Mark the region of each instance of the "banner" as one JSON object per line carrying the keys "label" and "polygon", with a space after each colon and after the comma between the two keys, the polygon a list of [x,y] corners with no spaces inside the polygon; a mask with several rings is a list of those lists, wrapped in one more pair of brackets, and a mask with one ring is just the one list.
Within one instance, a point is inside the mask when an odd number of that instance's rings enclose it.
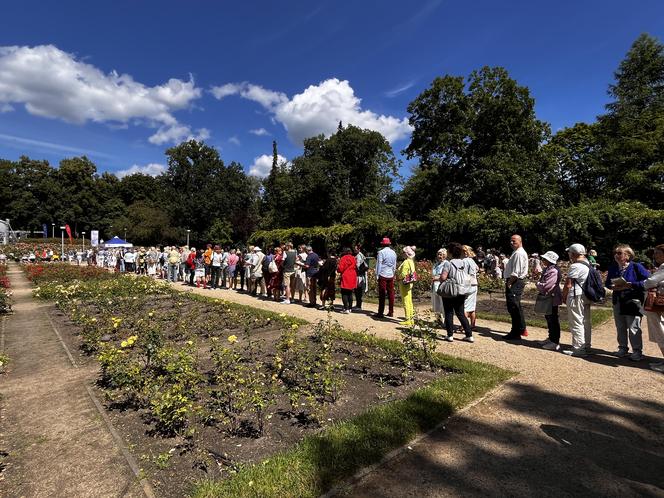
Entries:
{"label": "banner", "polygon": [[70,245],[73,241],[72,237],[72,234],[70,226],[67,224],[66,223],[65,228],[66,232],[69,238]]}
{"label": "banner", "polygon": [[48,236],[48,228],[47,224],[43,224],[42,229],[43,227],[43,238],[47,238]]}
{"label": "banner", "polygon": [[93,230],[90,232],[91,242],[91,246],[96,248],[99,244],[99,231],[97,230]]}

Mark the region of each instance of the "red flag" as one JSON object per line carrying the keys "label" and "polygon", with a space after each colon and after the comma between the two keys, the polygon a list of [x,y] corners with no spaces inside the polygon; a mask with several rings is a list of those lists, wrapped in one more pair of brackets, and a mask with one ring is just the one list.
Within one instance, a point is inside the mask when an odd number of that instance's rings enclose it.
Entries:
{"label": "red flag", "polygon": [[67,223],[65,226],[65,229],[70,240],[70,245],[72,242],[72,235],[70,226]]}

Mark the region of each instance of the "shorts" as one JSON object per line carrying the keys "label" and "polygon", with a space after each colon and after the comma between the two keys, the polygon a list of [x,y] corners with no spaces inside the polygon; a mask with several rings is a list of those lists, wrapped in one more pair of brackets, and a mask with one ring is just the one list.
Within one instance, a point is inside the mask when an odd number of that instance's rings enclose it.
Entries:
{"label": "shorts", "polygon": [[[210,276],[211,274],[211,265],[206,264],[204,268],[204,276]],[[198,274],[198,271],[197,272]]]}
{"label": "shorts", "polygon": [[292,272],[284,272],[283,275],[284,282],[288,281],[289,286],[290,284],[290,279],[294,276],[295,272],[294,271]]}
{"label": "shorts", "polygon": [[207,268],[205,269],[196,269],[195,272],[195,277],[198,278],[202,278],[206,275],[207,269]]}

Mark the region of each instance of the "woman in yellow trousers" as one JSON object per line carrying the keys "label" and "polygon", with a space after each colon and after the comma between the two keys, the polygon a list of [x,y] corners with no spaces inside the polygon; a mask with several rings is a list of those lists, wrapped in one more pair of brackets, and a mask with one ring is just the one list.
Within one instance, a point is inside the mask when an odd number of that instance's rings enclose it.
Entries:
{"label": "woman in yellow trousers", "polygon": [[403,251],[405,258],[398,269],[398,274],[400,289],[400,293],[405,313],[405,320],[399,323],[401,326],[414,326],[414,308],[412,298],[412,288],[416,279],[416,269],[414,260],[415,254],[415,246],[404,246]]}

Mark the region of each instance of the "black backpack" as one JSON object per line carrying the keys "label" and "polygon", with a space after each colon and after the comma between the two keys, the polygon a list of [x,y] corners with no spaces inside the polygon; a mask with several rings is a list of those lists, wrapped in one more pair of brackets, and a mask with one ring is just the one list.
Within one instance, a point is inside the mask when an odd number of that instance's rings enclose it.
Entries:
{"label": "black backpack", "polygon": [[586,261],[582,261],[579,263],[585,264],[589,269],[588,276],[582,287],[584,295],[593,303],[600,303],[605,300],[606,292],[601,274],[596,268]]}

